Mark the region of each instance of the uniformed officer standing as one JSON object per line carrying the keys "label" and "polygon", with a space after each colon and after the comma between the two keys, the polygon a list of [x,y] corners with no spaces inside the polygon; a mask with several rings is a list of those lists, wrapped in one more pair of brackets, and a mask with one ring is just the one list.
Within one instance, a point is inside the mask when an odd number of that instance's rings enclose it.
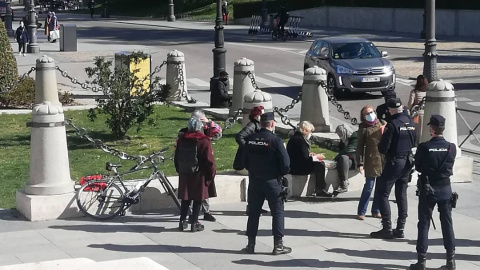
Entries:
{"label": "uniformed officer standing", "polygon": [[275,135],[272,131],[274,127],[274,116],[272,112],[261,114],[260,120],[261,130],[256,133],[247,137],[244,150],[243,157],[244,164],[249,173],[248,201],[249,209],[249,213],[247,225],[248,244],[245,251],[250,254],[254,253],[255,243],[258,230],[259,220],[263,203],[267,199],[273,219],[272,226],[272,231],[274,238],[274,248],[272,253],[276,255],[290,253],[292,249],[283,245],[284,227],[284,205],[280,195],[282,191],[282,185],[279,180],[283,175],[287,174],[289,170],[290,161],[282,139]]}
{"label": "uniformed officer standing", "polygon": [[[403,107],[399,98],[389,99],[388,103],[389,111],[392,116],[390,123],[388,123],[378,147],[380,153],[384,154],[386,162],[381,175],[377,181],[377,186],[375,190],[375,197],[378,198],[382,220],[383,228],[379,231],[370,233],[371,238],[392,239],[393,237],[404,238],[404,229],[407,216],[407,189],[410,173],[413,166],[413,158],[412,149],[416,139],[415,124],[409,116],[403,113]],[[391,216],[391,211],[388,199],[392,188],[395,184],[395,196],[398,208],[397,228],[392,231]]]}
{"label": "uniformed officer standing", "polygon": [[451,270],[456,268],[454,257],[455,251],[455,240],[452,221],[451,211],[452,207],[451,203],[452,193],[450,181],[450,177],[453,173],[453,167],[456,155],[456,148],[455,144],[446,141],[442,135],[445,128],[445,118],[440,115],[432,115],[429,123],[432,139],[419,145],[415,157],[415,164],[417,171],[421,174],[418,185],[419,189],[418,224],[418,236],[416,248],[418,257],[418,262],[410,266],[410,270],[422,270],[426,269],[426,254],[428,247],[428,233],[433,209],[437,203],[440,216],[444,246],[446,248],[447,258],[446,269]]}

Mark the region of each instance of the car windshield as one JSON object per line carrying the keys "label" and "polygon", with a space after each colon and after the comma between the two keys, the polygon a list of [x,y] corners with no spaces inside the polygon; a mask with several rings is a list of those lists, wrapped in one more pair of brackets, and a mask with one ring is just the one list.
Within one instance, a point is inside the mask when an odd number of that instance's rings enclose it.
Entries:
{"label": "car windshield", "polygon": [[332,43],[333,55],[333,59],[350,59],[377,58],[381,57],[381,54],[375,46],[370,42],[353,42],[349,43]]}

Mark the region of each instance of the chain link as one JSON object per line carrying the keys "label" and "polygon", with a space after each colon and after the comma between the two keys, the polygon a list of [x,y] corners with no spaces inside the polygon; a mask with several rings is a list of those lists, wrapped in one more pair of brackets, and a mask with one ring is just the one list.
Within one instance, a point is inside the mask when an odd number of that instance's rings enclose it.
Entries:
{"label": "chain link", "polygon": [[416,105],[412,107],[411,112],[411,116],[413,117],[417,116],[419,111],[422,110],[424,110],[426,99],[426,97],[423,97],[419,104]]}
{"label": "chain link", "polygon": [[177,62],[179,72],[179,76],[180,76],[179,82],[181,89],[180,88],[181,93],[181,97],[185,99],[189,103],[195,103],[197,102],[194,98],[190,97],[185,89],[184,74],[183,70],[183,66],[182,62]]}
{"label": "chain link", "polygon": [[247,74],[248,77],[250,78],[252,86],[253,86],[255,90],[260,89],[256,83],[256,81],[254,75],[251,71],[248,71]]}
{"label": "chain link", "polygon": [[225,120],[224,129],[231,129],[234,124],[239,120],[241,113],[242,115],[242,110],[241,108],[237,110],[233,117],[230,117]]}
{"label": "chain link", "polygon": [[9,85],[1,86],[0,87],[0,93],[5,93],[10,91],[13,90],[16,85],[30,76],[31,73],[36,70],[36,67],[31,67],[29,71],[26,72],[17,79],[19,80],[16,80],[12,81]]}
{"label": "chain link", "polygon": [[339,113],[343,114],[345,120],[350,120],[350,121],[352,125],[356,125],[359,123],[358,122],[357,118],[351,116],[351,115],[348,111],[344,110],[342,106],[337,100],[333,93],[330,92],[324,81],[321,81],[320,84],[322,88],[324,88],[326,94],[331,103],[334,105]]}
{"label": "chain link", "polygon": [[88,85],[88,83],[84,82],[80,82],[75,78],[70,75],[64,70],[63,70],[58,66],[56,66],[55,69],[59,71],[62,77],[64,77],[70,80],[73,84],[80,85],[81,87],[82,88],[87,90],[89,89],[93,91],[93,92],[97,92],[102,91],[102,88],[100,87],[93,86],[93,87]]}
{"label": "chain link", "polygon": [[276,106],[273,109],[274,112],[278,114],[281,118],[282,123],[291,127],[295,130],[297,127],[291,123],[291,121],[288,116],[283,114],[281,110],[281,109]]}
{"label": "chain link", "polygon": [[112,148],[107,145],[104,143],[99,139],[94,139],[88,135],[88,133],[86,129],[81,127],[77,127],[73,122],[73,118],[72,118],[65,120],[66,125],[68,125],[74,128],[76,133],[78,137],[85,139],[86,139],[92,143],[95,147],[99,148],[105,152],[117,157],[118,157],[123,160],[130,160],[135,161],[139,163],[143,162],[145,159],[145,157],[140,155],[138,156],[133,156],[126,153],[127,152],[119,151],[118,149]]}

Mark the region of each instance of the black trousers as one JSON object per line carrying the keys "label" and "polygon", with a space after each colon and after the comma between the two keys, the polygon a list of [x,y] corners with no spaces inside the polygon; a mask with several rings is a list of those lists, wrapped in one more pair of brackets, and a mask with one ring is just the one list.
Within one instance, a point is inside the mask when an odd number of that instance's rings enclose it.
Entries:
{"label": "black trousers", "polygon": [[451,212],[451,200],[452,194],[451,185],[439,187],[434,187],[435,192],[436,193],[425,197],[423,194],[419,194],[418,216],[418,235],[416,249],[418,254],[426,255],[428,247],[428,234],[430,225],[430,221],[434,207],[438,204],[438,210],[440,214],[440,218],[444,245],[448,255],[454,255],[455,251],[455,238],[453,228],[453,224]]}
{"label": "black trousers", "polygon": [[315,192],[318,193],[322,190],[327,191],[325,190],[327,186],[325,179],[325,163],[323,162],[314,162],[313,165],[312,169],[312,173],[314,173],[315,177]]}
{"label": "black trousers", "polygon": [[[186,220],[187,215],[189,211],[190,205],[192,202],[192,200],[182,200],[181,202],[181,206],[180,221],[182,221]],[[192,213],[192,217],[191,221],[193,225],[194,224],[198,221],[198,217],[202,201],[193,201]]]}
{"label": "black trousers", "polygon": [[388,159],[380,177],[377,180],[377,187],[375,190],[375,197],[378,198],[379,206],[383,222],[387,221],[391,222],[391,211],[388,199],[393,186],[395,185],[395,194],[398,210],[398,221],[403,223],[406,219],[408,210],[407,201],[407,193],[406,195],[408,184],[409,174],[412,167],[406,158]]}
{"label": "black trousers", "polygon": [[262,206],[266,198],[269,205],[272,217],[272,233],[275,240],[283,239],[284,233],[284,204],[280,197],[281,189],[281,185],[277,179],[265,180],[260,180],[250,179],[248,190],[248,197],[249,213],[247,225],[247,235],[249,239],[254,239],[257,235]]}
{"label": "black trousers", "polygon": [[19,49],[19,53],[22,52],[20,53],[25,53],[26,43],[20,42],[18,43]]}

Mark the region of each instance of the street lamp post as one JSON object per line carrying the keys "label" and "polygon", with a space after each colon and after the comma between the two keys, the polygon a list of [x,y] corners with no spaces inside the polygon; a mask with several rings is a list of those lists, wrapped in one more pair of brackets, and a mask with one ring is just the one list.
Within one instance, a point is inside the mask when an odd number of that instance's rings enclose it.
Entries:
{"label": "street lamp post", "polygon": [[424,0],[423,3],[424,3],[423,8],[422,20],[423,24],[422,26],[422,30],[420,34],[420,38],[423,39],[427,38],[426,37],[426,4],[427,0]]}
{"label": "street lamp post", "polygon": [[30,0],[30,9],[28,13],[28,22],[28,26],[29,44],[27,44],[27,52],[30,53],[39,53],[40,51],[39,44],[38,46],[37,40],[37,36],[36,34],[37,30],[36,17],[37,17],[35,9],[35,0]]}
{"label": "street lamp post", "polygon": [[268,10],[266,0],[262,0],[262,4],[261,15],[262,16],[261,27],[262,29],[266,29],[269,25],[268,14]]}
{"label": "street lamp post", "polygon": [[169,7],[170,7],[169,11],[170,11],[168,19],[169,22],[174,22],[176,19],[174,13],[174,4],[173,0],[169,0]]}
{"label": "street lamp post", "polygon": [[12,37],[14,34],[14,32],[12,28],[12,23],[13,19],[11,5],[11,0],[7,0],[6,3],[6,10],[5,21],[5,25],[7,33],[8,36]]}
{"label": "street lamp post", "polygon": [[210,91],[211,93],[218,90],[217,87],[218,87],[219,75],[221,71],[225,71],[226,67],[225,66],[226,50],[224,47],[224,31],[222,14],[222,10],[221,0],[217,0],[217,7],[215,25],[215,48],[211,51],[213,52],[214,76],[210,78]]}
{"label": "street lamp post", "polygon": [[423,75],[427,78],[429,82],[436,81],[438,80],[437,67],[437,57],[438,55],[436,49],[436,45],[437,45],[435,37],[435,0],[427,0],[426,7],[426,34],[425,51],[423,55],[424,59]]}

